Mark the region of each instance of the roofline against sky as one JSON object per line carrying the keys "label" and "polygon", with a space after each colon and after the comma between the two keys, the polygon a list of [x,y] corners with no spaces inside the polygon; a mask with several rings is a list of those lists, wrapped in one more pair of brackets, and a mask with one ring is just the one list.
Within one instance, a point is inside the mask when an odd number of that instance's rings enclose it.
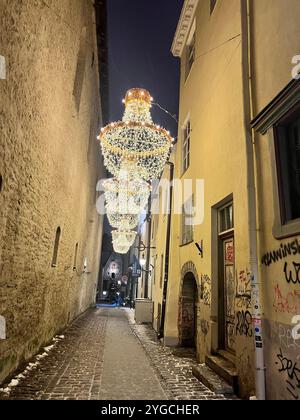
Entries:
{"label": "roofline against sky", "polygon": [[191,28],[196,11],[198,4],[199,0],[185,0],[182,10],[173,42],[171,50],[172,54],[176,57],[181,57]]}

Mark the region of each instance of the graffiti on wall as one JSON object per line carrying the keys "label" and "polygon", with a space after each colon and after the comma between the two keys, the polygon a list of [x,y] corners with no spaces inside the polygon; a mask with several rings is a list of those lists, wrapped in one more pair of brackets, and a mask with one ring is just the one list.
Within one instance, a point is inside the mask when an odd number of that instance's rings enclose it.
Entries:
{"label": "graffiti on wall", "polygon": [[276,323],[277,324],[273,324],[271,331],[271,340],[279,345],[282,349],[286,350],[290,353],[294,354],[296,359],[300,361],[300,339],[296,340],[293,337],[293,328],[282,324]]}
{"label": "graffiti on wall", "polygon": [[241,336],[251,337],[253,336],[252,323],[252,316],[250,312],[248,311],[239,311],[238,313],[237,311],[237,316],[236,333],[240,335]]}
{"label": "graffiti on wall", "polygon": [[227,322],[226,327],[226,335],[227,345],[229,349],[236,350],[236,341],[235,324],[233,323]]}
{"label": "graffiti on wall", "polygon": [[284,313],[291,314],[295,315],[300,314],[300,290],[295,290],[291,292],[287,293],[284,293],[281,289],[279,285],[277,284],[274,290],[274,301],[273,306],[276,312],[279,313]]}
{"label": "graffiti on wall", "polygon": [[264,266],[269,267],[274,263],[276,263],[285,259],[289,256],[294,256],[298,254],[300,254],[300,244],[297,238],[295,240],[287,244],[281,244],[279,249],[269,252],[268,252],[263,256],[261,261]]}
{"label": "graffiti on wall", "polygon": [[277,360],[275,364],[279,367],[278,371],[283,375],[286,381],[287,390],[295,400],[300,400],[300,365],[298,365],[298,361],[291,360],[288,356],[287,358],[282,351],[281,348],[277,356]]}
{"label": "graffiti on wall", "polygon": [[285,278],[288,284],[292,284],[297,285],[295,284],[300,284],[300,263],[293,262],[292,265],[292,267],[291,268],[287,262],[286,264],[285,262],[284,269]]}
{"label": "graffiti on wall", "polygon": [[273,400],[292,400],[300,398],[297,378],[300,378],[298,370],[300,369],[300,337],[293,337],[294,324],[285,324],[267,319],[263,320],[265,355],[267,388],[268,399]]}
{"label": "graffiti on wall", "polygon": [[209,322],[207,320],[203,319],[200,322],[201,329],[202,333],[206,336],[209,332],[209,327],[210,329]]}
{"label": "graffiti on wall", "polygon": [[203,301],[204,305],[209,306],[211,305],[211,281],[210,277],[206,275],[202,275],[201,278],[201,300]]}
{"label": "graffiti on wall", "polygon": [[181,311],[179,311],[179,315],[178,324],[180,330],[181,340],[184,341],[189,341],[194,339],[195,319],[194,304],[195,303],[183,300],[182,301]]}
{"label": "graffiti on wall", "polygon": [[237,275],[237,280],[236,301],[236,307],[239,309],[246,309],[246,310],[251,308],[251,274],[248,269],[240,271]]}

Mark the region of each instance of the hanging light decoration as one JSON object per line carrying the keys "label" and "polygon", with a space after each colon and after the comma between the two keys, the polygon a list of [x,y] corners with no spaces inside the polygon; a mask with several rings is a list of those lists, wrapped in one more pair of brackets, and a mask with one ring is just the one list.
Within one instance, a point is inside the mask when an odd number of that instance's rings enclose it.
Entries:
{"label": "hanging light decoration", "polygon": [[114,245],[124,247],[128,246],[129,248],[134,244],[136,237],[137,233],[135,231],[123,230],[116,230],[112,232],[113,242]]}
{"label": "hanging light decoration", "polygon": [[152,99],[149,92],[144,89],[132,89],[127,92],[124,102],[125,104],[125,112],[122,121],[113,123],[102,129],[99,138],[101,143],[105,166],[113,175],[118,177],[121,169],[121,165],[124,160],[133,159],[135,162],[135,175],[145,180],[149,181],[159,177],[168,158],[172,147],[172,136],[163,128],[154,124],[150,112]]}
{"label": "hanging light decoration", "polygon": [[123,215],[137,215],[141,213],[147,205],[151,190],[151,186],[136,175],[136,168],[135,161],[125,159],[122,163],[118,178],[113,178],[106,180],[103,184],[105,195],[107,214],[114,215],[119,214],[121,219]]}
{"label": "hanging light decoration", "polygon": [[130,248],[129,246],[122,246],[115,244],[113,244],[114,250],[116,253],[121,254],[127,254]]}
{"label": "hanging light decoration", "polygon": [[116,229],[121,230],[130,230],[134,229],[138,226],[140,219],[140,215],[138,214],[127,214],[111,213],[107,213],[108,220],[111,226]]}
{"label": "hanging light decoration", "polygon": [[112,178],[104,182],[103,185],[105,192],[105,196],[107,213],[124,215],[128,214],[137,215],[141,213],[147,205],[150,193],[150,188],[148,184],[143,181],[137,179],[129,184],[123,184],[120,180],[116,178]]}

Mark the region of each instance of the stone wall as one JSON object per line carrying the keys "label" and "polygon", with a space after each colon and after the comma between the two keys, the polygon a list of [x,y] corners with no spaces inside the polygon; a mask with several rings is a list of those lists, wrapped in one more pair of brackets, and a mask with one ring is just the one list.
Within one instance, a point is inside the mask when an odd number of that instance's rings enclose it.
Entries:
{"label": "stone wall", "polygon": [[[102,235],[102,218],[96,214],[96,183],[102,176],[102,160],[96,138],[101,122],[101,116],[97,43],[93,2],[85,0],[0,0],[0,55],[6,59],[6,80],[0,80],[0,174],[1,178],[0,207],[0,315],[6,320],[6,339],[0,341],[0,383],[23,362],[29,358],[76,317],[95,302]],[[59,226],[61,230],[56,268],[52,265],[55,237]],[[78,247],[76,266],[74,271],[76,243]]]}

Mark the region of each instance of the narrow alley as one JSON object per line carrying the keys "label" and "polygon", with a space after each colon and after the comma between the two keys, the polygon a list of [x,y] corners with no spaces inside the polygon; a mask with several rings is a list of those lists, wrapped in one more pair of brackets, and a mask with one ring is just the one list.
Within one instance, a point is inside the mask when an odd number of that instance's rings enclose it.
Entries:
{"label": "narrow alley", "polygon": [[98,308],[89,310],[69,327],[63,336],[54,340],[54,347],[46,347],[47,357],[36,356],[20,373],[12,382],[19,385],[11,387],[8,395],[5,384],[6,393],[0,393],[0,399],[21,400],[170,400],[191,400],[224,399],[224,397],[216,395],[210,391],[192,376],[192,367],[195,362],[192,351],[186,350],[180,354],[162,347],[155,337],[150,327],[145,325],[135,325],[132,316],[132,311],[128,310],[109,308]]}
{"label": "narrow alley", "polygon": [[[300,401],[300,0],[0,0],[0,401],[35,400],[90,400],[90,407],[125,408],[136,401],[165,408],[187,406],[192,401],[221,400],[263,401],[268,400]],[[109,409],[105,415],[118,414]]]}

